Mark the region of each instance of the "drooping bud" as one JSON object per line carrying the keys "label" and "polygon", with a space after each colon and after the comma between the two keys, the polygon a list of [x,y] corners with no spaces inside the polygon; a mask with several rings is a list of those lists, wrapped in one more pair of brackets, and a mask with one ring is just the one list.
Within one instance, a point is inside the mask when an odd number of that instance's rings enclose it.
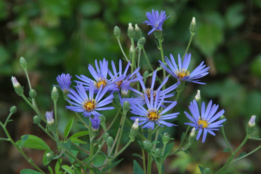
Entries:
{"label": "drooping bud", "polygon": [[165,132],[163,135],[162,139],[163,143],[163,144],[167,144],[168,143],[170,139],[170,135],[169,134]]}
{"label": "drooping bud", "polygon": [[35,124],[39,124],[41,121],[41,117],[40,117],[37,115],[36,114],[33,118],[33,123]]}
{"label": "drooping bud", "polygon": [[113,142],[113,138],[110,136],[109,136],[106,141],[107,146],[110,148],[112,146]]}
{"label": "drooping bud", "polygon": [[129,111],[130,107],[130,103],[128,101],[124,101],[123,106],[123,111],[125,114]]}
{"label": "drooping bud", "polygon": [[23,88],[17,80],[16,77],[12,76],[11,79],[12,83],[16,93],[21,96],[21,94],[22,96],[24,92]]}
{"label": "drooping bud", "polygon": [[131,22],[130,24],[129,22],[128,26],[129,24],[127,34],[130,39],[133,39],[135,37],[135,33],[134,29]]}
{"label": "drooping bud", "polygon": [[56,87],[57,86],[54,86],[51,93],[51,97],[54,102],[58,102],[57,101],[59,97],[59,93]]}
{"label": "drooping bud", "polygon": [[32,88],[29,92],[29,96],[32,98],[36,98],[37,94],[37,92],[33,89]]}
{"label": "drooping bud", "polygon": [[27,63],[24,57],[21,57],[19,61],[20,65],[23,69],[27,69]]}
{"label": "drooping bud", "polygon": [[256,116],[254,115],[252,116],[251,117],[248,123],[247,128],[246,130],[248,134],[252,134],[254,132],[255,128],[255,122]]}
{"label": "drooping bud", "polygon": [[201,99],[200,90],[197,90],[197,93],[195,97],[195,99],[198,103]]}
{"label": "drooping bud", "polygon": [[120,37],[121,33],[121,31],[119,27],[117,26],[114,27],[114,31],[113,31],[115,36],[118,38]]}
{"label": "drooping bud", "polygon": [[17,110],[16,106],[12,106],[10,109],[10,113],[12,113],[12,114],[17,112]]}
{"label": "drooping bud", "polygon": [[190,30],[190,32],[193,36],[195,34],[196,26],[196,21],[195,17],[193,17],[189,28]]}
{"label": "drooping bud", "polygon": [[129,137],[130,137],[131,140],[134,141],[136,136],[137,136],[139,127],[139,121],[138,123],[139,119],[137,118],[132,126]]}
{"label": "drooping bud", "polygon": [[141,37],[138,41],[138,46],[141,50],[143,48],[146,42],[146,41],[145,37]]}
{"label": "drooping bud", "polygon": [[142,32],[138,26],[139,25],[135,24],[135,35],[137,39],[138,37],[138,39],[142,37]]}
{"label": "drooping bud", "polygon": [[148,140],[144,140],[143,143],[143,148],[148,151],[151,151],[152,147],[153,149],[153,144]]}
{"label": "drooping bud", "polygon": [[46,112],[45,116],[47,121],[48,126],[49,125],[52,125],[54,123],[53,112],[54,111],[49,111],[51,112]]}

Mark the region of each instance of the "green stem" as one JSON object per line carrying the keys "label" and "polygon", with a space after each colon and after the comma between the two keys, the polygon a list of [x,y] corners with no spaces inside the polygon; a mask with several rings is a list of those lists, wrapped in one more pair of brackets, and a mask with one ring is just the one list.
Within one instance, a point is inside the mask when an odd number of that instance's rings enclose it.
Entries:
{"label": "green stem", "polygon": [[222,134],[226,142],[227,146],[228,147],[231,154],[233,153],[233,152],[230,146],[225,133],[224,126],[221,127]]}
{"label": "green stem", "polygon": [[[155,137],[155,140],[153,141],[157,141],[159,133],[159,129],[157,129]],[[156,146],[156,142],[153,147],[154,150]]]}
{"label": "green stem", "polygon": [[189,130],[190,126],[187,126],[187,128],[184,136],[183,137],[179,146],[179,150],[181,148],[185,140]]}
{"label": "green stem", "polygon": [[[148,157],[147,170],[147,174],[151,174],[151,169],[152,159],[151,152],[148,152]],[[153,130],[149,129],[149,134],[148,138],[151,142],[152,136],[152,131]]]}
{"label": "green stem", "polygon": [[[165,63],[164,55],[163,50],[162,44],[163,40],[164,39],[158,39],[159,45],[159,47],[161,54],[162,63]],[[163,68],[163,81],[166,77],[166,72]],[[162,89],[164,90],[165,88],[165,84]]]}
{"label": "green stem", "polygon": [[238,161],[252,154],[261,148],[261,145],[257,147],[257,148],[250,152],[244,155],[239,158],[233,160],[231,163]]}
{"label": "green stem", "polygon": [[117,40],[120,47],[122,53],[127,61],[129,61],[129,60],[124,51],[121,44],[119,37],[117,37]]}
{"label": "green stem", "polygon": [[179,97],[181,93],[181,91],[179,91],[178,90],[177,95],[175,99],[175,101],[178,101]]}
{"label": "green stem", "polygon": [[254,140],[256,140],[261,141],[261,138],[249,137],[249,139]]}
{"label": "green stem", "polygon": [[147,55],[145,51],[144,46],[142,49],[146,60],[148,65],[152,72],[154,71],[149,60],[148,59]]}
{"label": "green stem", "polygon": [[12,115],[12,113],[9,113],[9,114],[4,124],[4,126],[5,128],[9,120]]}
{"label": "green stem", "polygon": [[39,111],[39,110],[35,108],[27,98],[23,95],[20,96],[26,101],[26,103],[30,106],[31,106],[32,109],[40,116],[41,116],[42,120],[46,123],[46,120],[44,116],[42,116],[42,115]]}
{"label": "green stem", "polygon": [[135,55],[136,51],[135,50],[134,40],[132,37],[131,41],[132,49],[133,49],[132,56],[132,62],[131,73],[133,73],[133,69],[135,68]]}
{"label": "green stem", "polygon": [[232,154],[224,166],[217,171],[216,174],[220,173],[230,164],[234,157],[237,153],[243,146],[247,141],[250,135],[248,133],[245,138],[238,148],[235,150],[236,151],[232,153]]}
{"label": "green stem", "polygon": [[143,168],[144,174],[146,174],[146,162],[145,153],[143,148],[141,148],[142,152],[142,155],[143,159],[142,157],[143,163]]}
{"label": "green stem", "polygon": [[[92,159],[93,157],[93,149],[92,134],[92,125],[90,119],[89,122],[89,131],[90,145],[90,154],[89,158]],[[91,169],[90,170],[90,174],[93,174],[94,171]],[[90,165],[91,167],[92,165],[92,161]]]}
{"label": "green stem", "polygon": [[116,154],[118,151],[119,145],[121,141],[121,138],[124,126],[127,112],[124,112],[123,110],[123,115],[121,124],[120,125],[120,132],[119,137],[117,141],[118,141],[117,144],[115,152]]}
{"label": "green stem", "polygon": [[182,60],[183,60],[186,54],[187,53],[193,39],[194,34],[191,34],[189,42],[183,56],[182,55]]}
{"label": "green stem", "polygon": [[8,138],[8,139],[12,144],[21,154],[33,167],[37,169],[40,173],[45,174],[45,172],[40,169],[33,161],[34,160],[30,160],[32,159],[30,158],[23,152],[21,148],[19,148],[19,147],[13,140],[5,127],[1,121],[0,124],[3,129],[5,133]]}
{"label": "green stem", "polygon": [[101,150],[102,146],[104,145],[105,141],[103,141],[101,145],[100,147],[99,145],[99,147],[91,159],[90,159],[85,163],[83,164],[87,164],[93,161],[98,154]]}
{"label": "green stem", "polygon": [[56,135],[59,141],[58,128],[58,122],[57,109],[57,101],[54,101],[54,110],[55,120],[56,134]]}

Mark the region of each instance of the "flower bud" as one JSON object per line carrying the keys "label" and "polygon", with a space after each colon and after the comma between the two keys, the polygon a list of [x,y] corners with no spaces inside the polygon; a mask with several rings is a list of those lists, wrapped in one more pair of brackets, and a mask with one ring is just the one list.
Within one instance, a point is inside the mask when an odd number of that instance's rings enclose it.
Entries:
{"label": "flower bud", "polygon": [[145,37],[141,37],[138,41],[138,46],[141,50],[143,48],[146,42],[146,41]]}
{"label": "flower bud", "polygon": [[51,112],[46,112],[45,116],[47,121],[48,126],[49,125],[52,125],[54,123],[53,112],[54,111],[49,111]]}
{"label": "flower bud", "polygon": [[19,61],[20,62],[20,66],[24,69],[27,69],[27,63],[24,57],[21,57]]}
{"label": "flower bud", "polygon": [[115,26],[114,28],[114,32],[113,30],[115,36],[118,38],[119,36],[120,38],[121,32],[121,31],[119,27],[117,26]]}
{"label": "flower bud", "polygon": [[138,123],[139,119],[137,118],[132,126],[129,137],[130,137],[131,140],[134,141],[136,136],[137,136],[139,127],[139,121]]}
{"label": "flower bud", "polygon": [[113,142],[113,138],[110,136],[109,136],[106,141],[107,146],[110,147],[112,146]]}
{"label": "flower bud", "polygon": [[52,161],[54,157],[54,155],[52,151],[51,151],[47,153],[46,152],[45,156],[48,161]]}
{"label": "flower bud", "polygon": [[193,17],[189,28],[190,30],[190,32],[193,36],[195,34],[196,26],[196,21],[195,17]]}
{"label": "flower bud", "polygon": [[37,115],[36,114],[33,118],[33,123],[35,124],[39,124],[41,121],[41,117],[40,117]]}
{"label": "flower bud", "polygon": [[204,174],[208,174],[212,171],[208,168],[205,168],[203,171]]}
{"label": "flower bud", "polygon": [[29,96],[32,98],[36,98],[37,94],[37,92],[33,89],[32,88],[29,92]]}
{"label": "flower bud", "polygon": [[17,112],[17,110],[16,106],[12,106],[10,109],[10,113],[12,113],[12,114]]}
{"label": "flower bud", "polygon": [[196,131],[195,126],[191,131],[189,137],[189,142],[192,143],[196,140]]}
{"label": "flower bud", "polygon": [[198,103],[201,99],[200,90],[197,90],[197,93],[195,97],[195,99]]}
{"label": "flower bud", "polygon": [[153,146],[153,144],[148,140],[144,140],[143,143],[143,148],[148,151],[152,151],[151,150]]}
{"label": "flower bud", "polygon": [[51,93],[51,97],[54,102],[58,102],[57,101],[59,97],[59,93],[56,87],[57,86],[54,86]]}
{"label": "flower bud", "polygon": [[99,116],[96,116],[92,119],[91,117],[90,119],[92,126],[93,131],[98,131],[100,124],[101,120],[97,117]]}
{"label": "flower bud", "polygon": [[167,144],[169,142],[170,138],[169,134],[165,132],[163,135],[162,139],[163,143],[163,144]]}
{"label": "flower bud", "polygon": [[130,103],[128,101],[124,101],[123,106],[123,111],[125,114],[129,111],[130,107]]}
{"label": "flower bud", "polygon": [[251,115],[250,121],[249,119],[248,125],[246,130],[248,134],[252,134],[254,132],[255,128],[255,121],[256,117],[254,114],[252,117]]}
{"label": "flower bud", "polygon": [[11,79],[12,83],[16,93],[21,96],[21,94],[22,96],[24,92],[23,88],[17,80],[16,77],[12,76]]}
{"label": "flower bud", "polygon": [[135,35],[137,39],[138,37],[138,39],[142,37],[142,32],[138,26],[139,25],[135,24]]}
{"label": "flower bud", "polygon": [[121,93],[123,96],[127,96],[129,93],[130,85],[130,81],[128,80],[124,80],[121,85]]}
{"label": "flower bud", "polygon": [[161,149],[157,148],[154,150],[154,154],[157,156],[160,156],[161,154]]}
{"label": "flower bud", "polygon": [[129,24],[127,34],[130,39],[133,39],[135,37],[135,33],[134,29],[131,22],[130,24],[129,22],[128,26]]}
{"label": "flower bud", "polygon": [[109,136],[109,134],[107,132],[103,134],[103,140],[106,141]]}

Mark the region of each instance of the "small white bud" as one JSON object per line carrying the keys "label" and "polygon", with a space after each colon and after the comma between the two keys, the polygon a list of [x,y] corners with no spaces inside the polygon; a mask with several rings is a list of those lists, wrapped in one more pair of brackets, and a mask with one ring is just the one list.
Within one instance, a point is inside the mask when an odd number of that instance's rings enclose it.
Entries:
{"label": "small white bud", "polygon": [[134,51],[133,47],[131,45],[130,47],[130,53],[133,53]]}
{"label": "small white bud", "polygon": [[190,137],[195,137],[195,130],[196,132],[195,127],[191,130],[190,135]]}
{"label": "small white bud", "polygon": [[133,31],[133,28],[132,23],[127,24],[130,25],[128,27],[128,31]]}
{"label": "small white bud", "polygon": [[196,21],[195,17],[193,17],[191,23],[193,25],[197,24],[196,23]]}
{"label": "small white bud", "polygon": [[138,129],[139,125],[139,119],[137,118],[132,126],[133,129]]}
{"label": "small white bud", "polygon": [[20,84],[17,80],[16,77],[12,76],[11,79],[12,83],[14,88],[16,88],[20,86]]}
{"label": "small white bud", "polygon": [[200,91],[201,90],[197,90],[197,95],[196,93],[195,99],[196,101],[200,101],[201,100]]}
{"label": "small white bud", "polygon": [[255,115],[251,116],[251,117],[248,123],[249,127],[254,127],[255,126],[255,122],[256,116]]}

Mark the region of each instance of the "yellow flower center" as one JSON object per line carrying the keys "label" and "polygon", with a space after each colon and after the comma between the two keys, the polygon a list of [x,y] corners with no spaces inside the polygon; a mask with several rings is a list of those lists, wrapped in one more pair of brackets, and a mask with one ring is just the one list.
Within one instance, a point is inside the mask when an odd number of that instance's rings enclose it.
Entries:
{"label": "yellow flower center", "polygon": [[115,83],[119,89],[123,81],[122,80]]}
{"label": "yellow flower center", "polygon": [[155,109],[153,110],[148,110],[147,117],[149,120],[153,121],[157,121],[160,117],[160,113],[155,111],[157,110]]}
{"label": "yellow flower center", "polygon": [[95,83],[96,88],[100,89],[98,88],[102,87],[100,86],[103,85],[103,89],[107,84],[107,80],[105,79],[100,79],[100,80],[96,82],[98,83]]}
{"label": "yellow flower center", "polygon": [[185,76],[189,76],[190,72],[185,69],[180,70],[182,71],[177,70],[175,73],[180,80],[182,80]]}
{"label": "yellow flower center", "polygon": [[83,107],[86,111],[90,112],[94,110],[96,107],[96,102],[93,98],[93,100],[88,100],[83,103]]}
{"label": "yellow flower center", "polygon": [[208,125],[207,121],[199,119],[198,123],[199,127],[203,128],[207,128],[208,126]]}
{"label": "yellow flower center", "polygon": [[[151,89],[147,88],[146,91],[143,92],[146,93],[149,100],[150,101],[151,94],[149,93],[151,93]],[[153,100],[155,100],[156,95],[157,91],[153,91]],[[144,97],[144,96],[143,95],[143,97]]]}

